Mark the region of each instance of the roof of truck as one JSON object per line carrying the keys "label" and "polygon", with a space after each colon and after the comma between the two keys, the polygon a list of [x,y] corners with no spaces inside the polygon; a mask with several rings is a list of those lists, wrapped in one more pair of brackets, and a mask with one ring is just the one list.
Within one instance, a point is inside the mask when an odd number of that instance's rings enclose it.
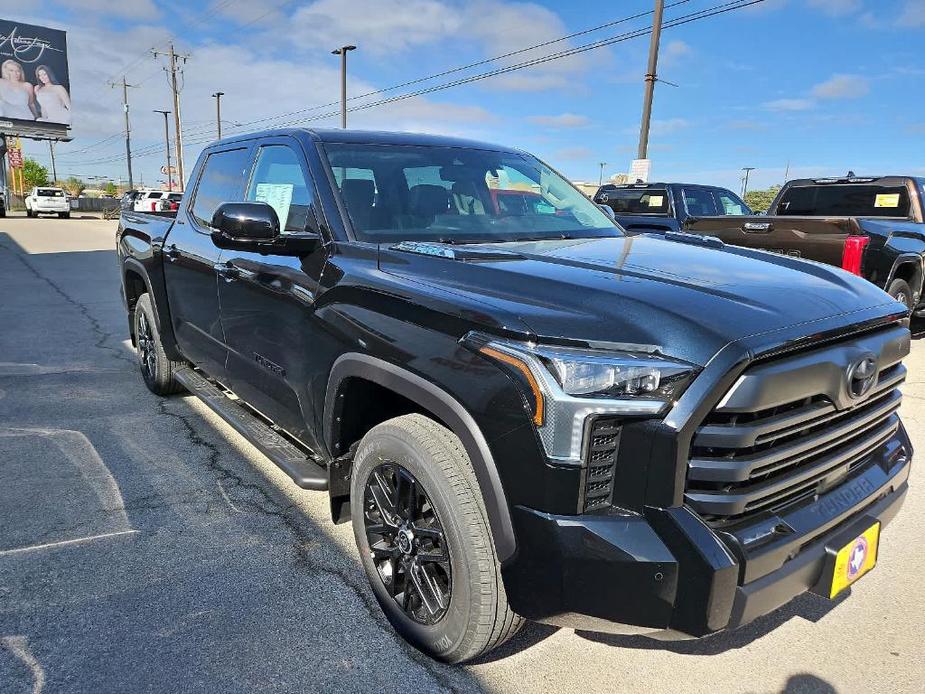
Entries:
{"label": "roof of truck", "polygon": [[459,147],[514,153],[519,152],[518,149],[485,142],[448,136],[422,133],[375,131],[343,129],[288,128],[262,131],[226,138],[220,141],[224,143],[270,137],[288,136],[293,137],[308,137],[318,142],[331,143],[380,144],[423,146]]}

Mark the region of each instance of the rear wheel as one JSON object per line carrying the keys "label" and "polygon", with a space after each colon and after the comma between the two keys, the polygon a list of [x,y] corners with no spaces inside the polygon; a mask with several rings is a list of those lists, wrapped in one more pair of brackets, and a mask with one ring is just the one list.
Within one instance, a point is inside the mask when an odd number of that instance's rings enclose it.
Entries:
{"label": "rear wheel", "polygon": [[913,308],[913,297],[911,288],[905,280],[901,279],[896,279],[891,282],[887,291],[894,299],[906,305],[907,309],[911,311]]}
{"label": "rear wheel", "polygon": [[354,532],[362,562],[377,600],[396,631],[417,648],[438,660],[453,663],[469,660],[496,647],[515,634],[524,621],[509,608],[485,511],[470,462],[457,436],[424,415],[413,414],[392,419],[371,429],[361,442],[355,457],[351,486],[351,507]]}
{"label": "rear wheel", "polygon": [[65,219],[70,217],[70,213],[68,212],[60,212],[62,213],[58,213],[59,218]]}
{"label": "rear wheel", "polygon": [[183,386],[174,378],[175,371],[187,365],[182,362],[172,361],[166,355],[162,345],[152,304],[149,295],[145,292],[135,303],[134,322],[136,349],[140,368],[144,381],[149,390],[158,395],[168,395],[183,391]]}

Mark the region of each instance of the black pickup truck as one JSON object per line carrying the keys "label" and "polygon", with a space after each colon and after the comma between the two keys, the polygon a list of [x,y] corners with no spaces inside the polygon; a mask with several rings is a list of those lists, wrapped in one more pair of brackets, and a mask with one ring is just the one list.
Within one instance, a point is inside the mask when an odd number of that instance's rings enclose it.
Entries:
{"label": "black pickup truck", "polygon": [[922,287],[925,276],[925,179],[905,176],[859,177],[850,172],[846,177],[792,180],[783,187],[769,208],[769,214],[735,219],[716,217],[688,220],[685,229],[698,234],[714,235],[727,243],[784,254],[837,266],[867,279],[907,306],[910,311],[925,312]]}
{"label": "black pickup truck", "polygon": [[[740,626],[808,591],[834,598],[875,565],[880,528],[894,517],[907,494],[912,446],[898,415],[910,338],[905,310],[874,286],[840,271],[679,233],[626,237],[604,212],[545,164],[522,151],[445,137],[348,131],[281,130],[223,140],[204,149],[175,218],[124,210],[116,238],[129,329],[146,386],[161,396],[186,390],[199,397],[305,489],[327,490],[334,522],[352,521],[360,558],[384,613],[404,638],[435,658],[457,663],[478,656],[512,636],[525,619],[582,629],[690,638]],[[506,207],[493,202],[519,194],[542,199]]]}
{"label": "black pickup truck", "polygon": [[632,184],[606,184],[601,186],[593,197],[594,202],[612,209],[616,220],[629,234],[646,233],[660,233],[682,230],[689,219],[706,216],[750,215],[754,214],[739,197],[727,189],[710,185],[675,183],[636,183]]}

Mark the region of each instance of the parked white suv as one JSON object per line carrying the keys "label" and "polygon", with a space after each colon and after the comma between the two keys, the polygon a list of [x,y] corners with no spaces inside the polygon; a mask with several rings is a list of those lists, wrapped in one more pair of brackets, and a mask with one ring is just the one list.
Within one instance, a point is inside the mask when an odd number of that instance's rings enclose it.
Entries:
{"label": "parked white suv", "polygon": [[166,192],[158,190],[139,190],[136,195],[133,202],[133,207],[134,211],[147,212],[158,211],[161,199],[167,196]]}
{"label": "parked white suv", "polygon": [[28,217],[35,217],[41,214],[56,214],[62,218],[70,218],[70,204],[67,194],[62,188],[48,187],[34,187],[29,195],[25,199],[26,212]]}

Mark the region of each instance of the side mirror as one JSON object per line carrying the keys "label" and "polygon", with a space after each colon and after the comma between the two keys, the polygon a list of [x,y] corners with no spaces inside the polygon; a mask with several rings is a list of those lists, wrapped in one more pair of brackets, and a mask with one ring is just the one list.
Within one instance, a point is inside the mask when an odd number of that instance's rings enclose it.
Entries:
{"label": "side mirror", "polygon": [[269,204],[262,202],[229,202],[221,204],[215,211],[211,221],[212,228],[221,236],[222,240],[254,244],[274,241],[280,234],[280,224],[275,210]]}
{"label": "side mirror", "polygon": [[223,249],[256,252],[264,255],[303,256],[314,252],[321,242],[320,234],[313,232],[305,232],[281,234],[279,220],[274,208],[265,202],[228,202],[220,205],[213,214],[211,238],[216,246]]}
{"label": "side mirror", "polygon": [[612,221],[616,221],[616,216],[614,210],[610,206],[603,204],[598,204],[598,206]]}

